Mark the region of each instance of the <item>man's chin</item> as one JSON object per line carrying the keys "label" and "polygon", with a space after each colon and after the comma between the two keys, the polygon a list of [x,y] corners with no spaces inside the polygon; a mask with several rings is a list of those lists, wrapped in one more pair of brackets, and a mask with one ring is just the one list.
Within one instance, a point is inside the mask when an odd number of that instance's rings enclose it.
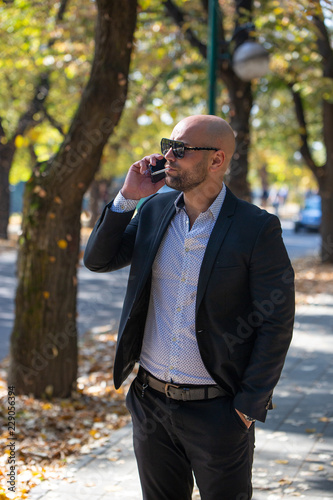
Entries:
{"label": "man's chin", "polygon": [[167,175],[166,174],[165,180],[165,184],[169,187],[174,189],[181,190],[179,180]]}

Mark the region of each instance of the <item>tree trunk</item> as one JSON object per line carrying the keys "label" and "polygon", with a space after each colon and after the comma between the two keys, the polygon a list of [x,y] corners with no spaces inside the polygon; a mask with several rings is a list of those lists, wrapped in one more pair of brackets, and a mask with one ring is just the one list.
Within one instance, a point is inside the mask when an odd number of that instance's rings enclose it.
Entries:
{"label": "tree trunk", "polygon": [[321,190],[320,188],[320,192],[322,204],[322,212],[321,235],[322,239],[321,246],[321,261],[324,263],[329,263],[333,264],[333,216],[332,218],[333,210],[333,193],[331,188],[329,193],[327,189]]}
{"label": "tree trunk", "polygon": [[10,202],[9,179],[9,174],[15,151],[15,146],[13,141],[6,144],[0,144],[0,238],[8,239],[8,227],[10,211]]}
{"label": "tree trunk", "polygon": [[77,277],[76,272],[80,239],[80,204],[68,192],[65,201],[59,198],[58,207],[39,195],[45,196],[42,191],[36,192],[37,183],[31,182],[26,189],[24,197],[23,235],[20,240],[21,245],[18,261],[18,286],[16,294],[16,317],[11,339],[11,361],[9,382],[16,387],[17,393],[33,394],[37,397],[44,395],[64,397],[69,396],[76,379],[77,367],[76,294]]}
{"label": "tree trunk", "polygon": [[250,33],[256,28],[250,24],[252,20],[253,0],[234,0],[235,10],[235,22],[232,40],[229,46],[229,53],[233,44],[228,65],[222,58],[220,71],[221,77],[227,86],[230,100],[230,124],[236,134],[236,148],[229,171],[226,182],[234,194],[239,198],[251,201],[250,187],[247,179],[249,166],[248,159],[250,144],[250,114],[253,102],[251,82],[246,82],[242,80],[234,73],[231,62],[233,53],[235,49],[251,38]]}
{"label": "tree trunk", "polygon": [[230,119],[230,124],[236,134],[236,147],[229,171],[226,177],[226,183],[234,194],[238,197],[247,201],[251,201],[250,187],[247,179],[249,166],[248,163],[248,156],[250,145],[250,114],[253,103],[251,84],[240,80],[236,75],[232,74],[232,76],[226,79],[231,104]]}
{"label": "tree trunk", "polygon": [[98,11],[95,38],[95,54],[89,82],[83,93],[79,107],[65,140],[55,158],[36,169],[27,184],[24,197],[23,221],[18,262],[18,286],[16,296],[16,317],[11,339],[11,359],[9,375],[9,383],[15,386],[17,393],[32,394],[37,397],[45,395],[63,397],[68,397],[76,386],[77,364],[77,339],[76,316],[77,270],[80,241],[80,217],[83,195],[97,171],[104,146],[120,118],[127,94],[127,82],[134,30],[136,21],[136,0],[97,0]]}
{"label": "tree trunk", "polygon": [[95,225],[100,215],[101,211],[101,206],[105,206],[109,199],[109,188],[113,179],[94,179],[90,186],[89,193],[89,209],[91,216],[89,222],[89,227],[93,228]]}
{"label": "tree trunk", "polygon": [[99,212],[99,182],[95,179],[94,179],[91,184],[89,191],[89,208],[90,214],[89,227],[93,228],[97,220]]}
{"label": "tree trunk", "polygon": [[327,158],[325,168],[325,175],[318,178],[319,185],[322,204],[322,213],[321,234],[322,238],[321,247],[321,260],[326,263],[328,262],[333,264],[333,104],[327,101],[323,101],[323,113],[324,141],[326,149]]}

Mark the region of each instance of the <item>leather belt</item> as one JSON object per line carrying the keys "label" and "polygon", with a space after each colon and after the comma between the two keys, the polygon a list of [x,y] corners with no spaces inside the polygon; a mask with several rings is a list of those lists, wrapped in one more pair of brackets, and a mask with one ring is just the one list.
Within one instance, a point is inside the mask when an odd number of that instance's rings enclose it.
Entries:
{"label": "leather belt", "polygon": [[178,385],[176,384],[163,382],[156,378],[140,366],[138,373],[137,378],[144,388],[149,387],[160,392],[165,394],[169,398],[176,400],[189,401],[212,399],[214,398],[228,395],[227,392],[216,385],[184,385],[186,384]]}

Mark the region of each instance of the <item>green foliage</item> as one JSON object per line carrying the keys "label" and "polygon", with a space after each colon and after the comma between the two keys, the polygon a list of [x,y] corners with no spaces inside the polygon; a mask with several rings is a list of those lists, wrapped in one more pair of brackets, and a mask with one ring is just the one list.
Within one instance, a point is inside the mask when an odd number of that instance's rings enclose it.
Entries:
{"label": "green foliage", "polygon": [[[93,34],[96,10],[95,5],[88,0],[70,0],[63,20],[58,19],[58,9],[60,4],[49,0],[43,2],[18,0],[10,3],[0,3],[0,28],[2,35],[0,42],[0,117],[6,135],[2,142],[8,141],[15,135],[20,118],[27,110],[35,92],[35,88],[42,74],[49,74],[50,90],[46,103],[47,112],[65,132],[76,109],[81,94],[90,72],[90,64],[93,54]],[[39,162],[51,156],[61,144],[62,136],[49,121],[44,120],[43,125],[34,132],[29,132],[27,136],[16,141],[18,149],[10,179],[14,183],[27,178],[27,174],[33,164],[28,148],[33,148]],[[35,121],[42,117],[34,116]]]}
{"label": "green foliage", "polygon": [[[11,183],[27,178],[33,161],[31,156],[32,148],[39,161],[43,161],[56,152],[63,138],[54,125],[66,132],[89,74],[93,50],[93,35],[96,7],[90,0],[70,0],[62,21],[57,18],[59,4],[48,0],[42,2],[21,0],[0,5],[0,27],[2,34],[0,42],[0,115],[7,139],[14,135],[19,118],[27,109],[40,74],[46,71],[50,76],[50,91],[46,102],[47,112],[57,122],[52,124],[46,119],[25,136],[15,139],[18,149],[11,177]],[[103,155],[99,177],[122,176],[133,162],[152,152],[159,152],[160,137],[168,136],[175,123],[186,115],[207,112],[207,62],[186,38],[186,31],[189,27],[202,43],[207,44],[207,18],[200,0],[174,0],[184,13],[184,23],[181,30],[167,15],[163,3],[157,0],[140,0],[135,46],[132,58],[129,92],[122,118]],[[271,73],[253,84],[256,104],[252,116],[251,180],[258,182],[256,170],[264,162],[268,163],[272,182],[299,182],[304,175],[310,183],[311,176],[302,168],[302,162],[295,153],[299,150],[299,127],[295,118],[294,107],[287,85],[291,85],[304,96],[310,146],[314,146],[314,155],[319,164],[326,159],[322,146],[322,117],[320,107],[323,98],[333,102],[332,80],[322,76],[322,62],[318,49],[312,15],[320,15],[317,2],[306,0],[254,0],[254,16],[257,39],[267,47],[271,54]],[[234,27],[235,0],[222,1],[224,34],[228,41],[232,38]],[[217,113],[229,120],[229,96],[224,86],[218,81]],[[320,3],[327,20],[327,28],[332,34],[332,4],[324,0]]]}

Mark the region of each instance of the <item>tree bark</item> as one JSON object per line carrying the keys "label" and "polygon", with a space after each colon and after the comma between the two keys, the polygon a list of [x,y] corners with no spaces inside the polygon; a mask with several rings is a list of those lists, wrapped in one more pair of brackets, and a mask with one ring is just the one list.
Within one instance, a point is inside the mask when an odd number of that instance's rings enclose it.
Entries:
{"label": "tree bark", "polygon": [[323,101],[323,124],[324,140],[327,156],[325,168],[325,175],[318,178],[319,188],[322,204],[322,211],[321,234],[322,239],[321,246],[321,258],[322,262],[333,264],[333,104],[327,101]]}
{"label": "tree bark", "polygon": [[[222,79],[227,86],[230,100],[230,124],[236,135],[236,148],[226,181],[233,193],[238,197],[246,200],[251,201],[250,187],[248,181],[248,173],[249,167],[248,158],[250,147],[250,115],[253,104],[253,99],[251,82],[246,82],[242,80],[234,73],[231,62],[233,53],[235,49],[250,38],[250,32],[249,24],[252,20],[253,0],[235,0],[235,22],[232,40],[227,45],[224,37],[222,41],[223,45],[228,48],[229,58],[222,58],[219,70]],[[254,31],[254,26],[250,29]]]}
{"label": "tree bark", "polygon": [[[4,239],[8,239],[8,229],[10,206],[9,174],[15,151],[15,146],[14,141],[11,141],[6,144],[3,144],[0,142],[0,238]],[[0,135],[0,139],[1,141],[1,133]]]}
{"label": "tree bark", "polygon": [[120,118],[127,94],[127,82],[136,16],[137,0],[97,0],[98,13],[95,34],[95,53],[89,81],[83,93],[79,107],[63,143],[55,157],[34,170],[32,177],[27,183],[24,198],[22,235],[20,242],[18,265],[18,286],[16,296],[16,317],[11,339],[11,359],[9,375],[9,383],[15,386],[17,393],[32,394],[37,397],[45,395],[63,397],[68,397],[76,386],[77,366],[77,337],[76,318],[77,270],[80,241],[80,217],[83,195],[97,171],[104,146]]}
{"label": "tree bark", "polygon": [[251,83],[242,81],[232,72],[230,76],[225,79],[226,84],[229,92],[231,109],[230,112],[230,124],[236,135],[236,147],[230,167],[226,177],[226,183],[234,194],[239,198],[251,201],[250,187],[248,181],[248,172],[249,168],[248,157],[251,139],[250,134],[250,115],[253,102]]}
{"label": "tree bark", "polygon": [[106,179],[97,179],[95,178],[92,182],[89,189],[89,211],[91,215],[89,222],[89,227],[93,228],[95,225],[100,215],[101,211],[101,204],[103,208],[110,198],[109,195],[109,188],[112,182],[112,178]]}
{"label": "tree bark", "polygon": [[[321,234],[322,238],[321,251],[321,256],[322,262],[328,262],[333,264],[333,103],[327,100],[323,99],[322,103],[323,117],[323,136],[326,152],[326,156],[325,175],[321,175],[319,179],[319,185],[322,204],[322,215]],[[314,16],[314,22],[319,34],[317,38],[318,50],[322,57],[323,73],[323,77],[328,78],[333,82],[333,54],[332,45],[327,28],[324,21],[323,14]],[[316,6],[320,7],[319,2]]]}

